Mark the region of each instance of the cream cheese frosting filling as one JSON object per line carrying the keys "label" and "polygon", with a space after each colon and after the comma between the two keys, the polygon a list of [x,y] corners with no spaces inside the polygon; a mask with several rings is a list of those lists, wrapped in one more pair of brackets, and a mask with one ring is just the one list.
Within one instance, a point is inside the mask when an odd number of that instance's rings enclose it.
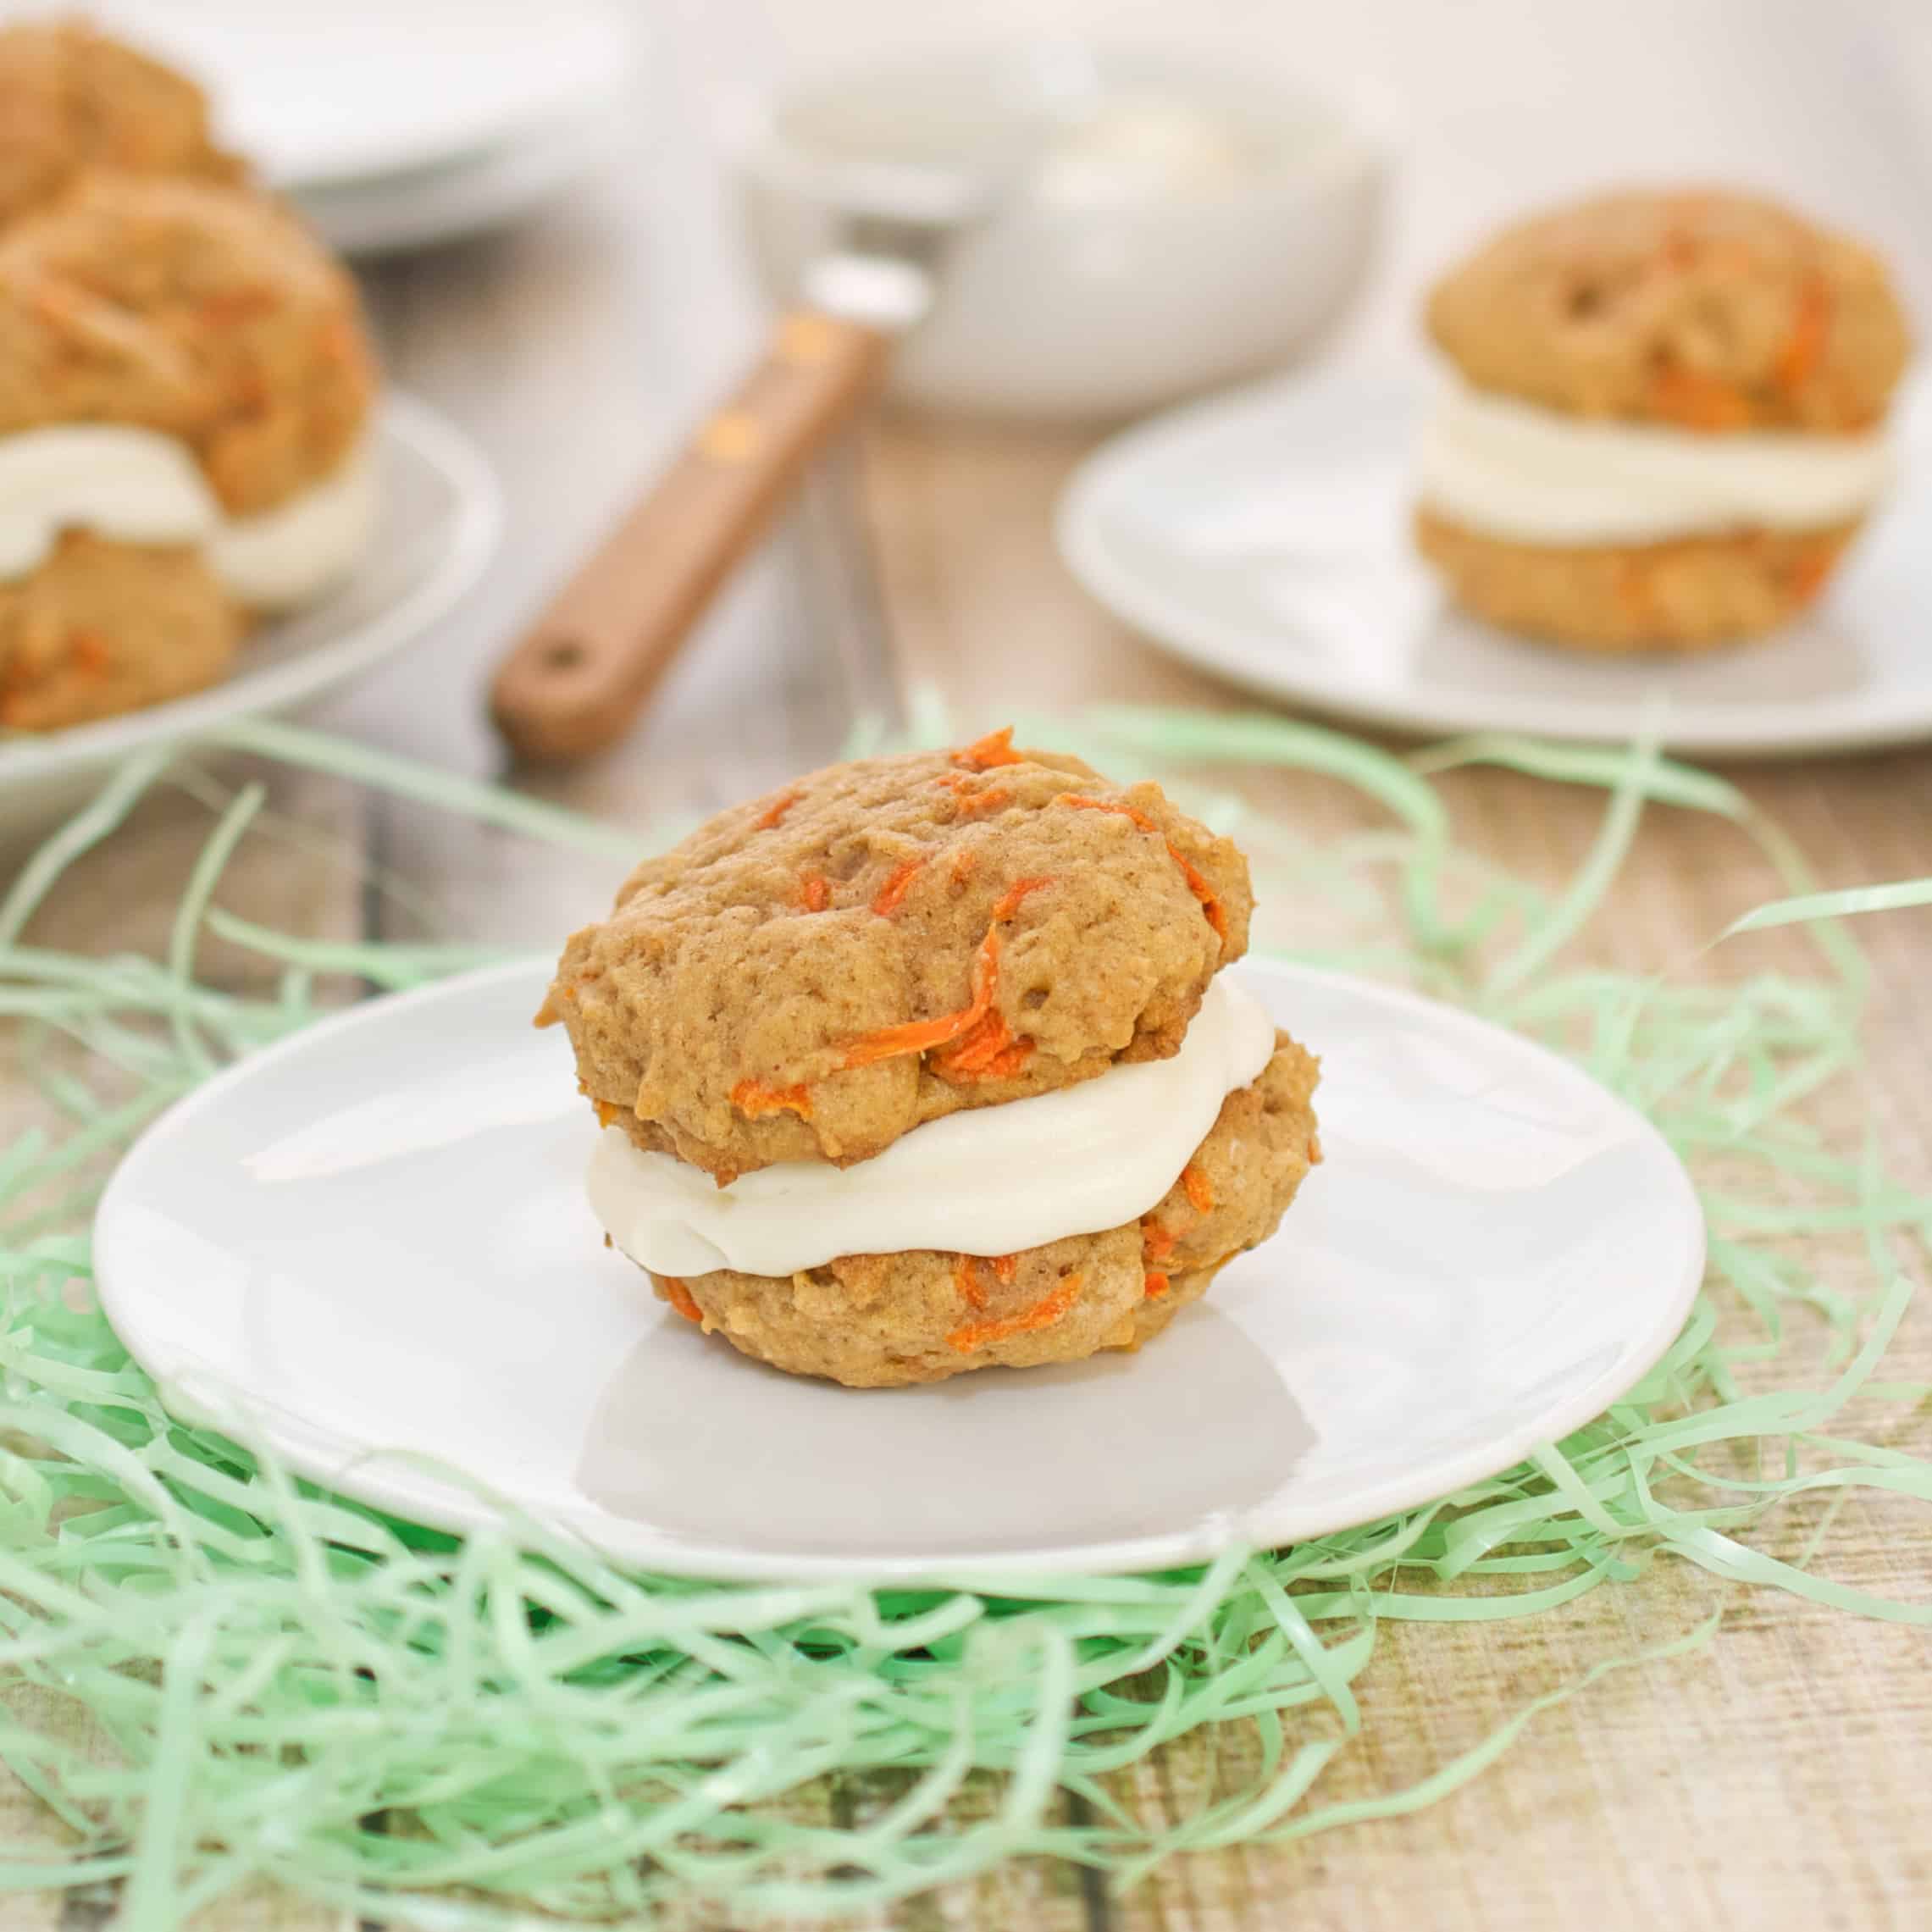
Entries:
{"label": "cream cheese frosting filling", "polygon": [[590,1204],[614,1243],[633,1260],[656,1273],[680,1277],[727,1268],[757,1276],[787,1276],[847,1254],[931,1249],[994,1257],[1133,1222],[1165,1197],[1215,1123],[1227,1094],[1254,1082],[1276,1050],[1275,1025],[1259,999],[1222,973],[1212,981],[1176,1054],[1165,1060],[1120,1065],[1075,1086],[944,1116],[910,1130],[873,1158],[844,1169],[825,1163],[783,1163],[745,1174],[721,1189],[707,1173],[665,1154],[639,1150],[618,1127],[600,1134],[586,1176]]}
{"label": "cream cheese frosting filling", "polygon": [[1884,495],[1894,471],[1891,448],[1883,429],[1857,435],[1769,431],[1714,434],[1570,415],[1453,382],[1446,388],[1423,432],[1419,454],[1419,490],[1423,505],[1472,531],[1505,540],[1553,546],[1648,543],[1757,529],[1795,532],[1827,528],[1860,518]]}
{"label": "cream cheese frosting filling", "polygon": [[122,424],[75,423],[40,428],[0,436],[0,581],[28,576],[51,552],[64,529],[78,528],[133,545],[202,545],[219,579],[240,602],[259,610],[286,609],[318,595],[352,567],[366,540],[374,510],[373,462],[367,445],[358,446],[330,476],[265,512],[241,518],[226,515],[186,445],[159,432]]}

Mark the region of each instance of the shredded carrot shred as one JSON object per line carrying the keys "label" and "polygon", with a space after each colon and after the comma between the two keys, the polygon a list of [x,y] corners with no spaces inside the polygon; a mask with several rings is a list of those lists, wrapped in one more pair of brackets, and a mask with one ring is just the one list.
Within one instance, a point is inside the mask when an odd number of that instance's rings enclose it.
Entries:
{"label": "shredded carrot shred", "polygon": [[1659,414],[1686,427],[1702,431],[1735,430],[1748,425],[1751,407],[1743,396],[1730,385],[1708,374],[1672,365],[1659,371],[1652,383],[1652,401]]}
{"label": "shredded carrot shred", "polygon": [[901,1023],[861,1037],[847,1046],[842,1065],[847,1068],[861,1067],[900,1055],[937,1050],[972,1032],[990,1011],[1000,949],[999,925],[1011,917],[1027,895],[1053,883],[1045,877],[1017,881],[993,907],[988,930],[976,955],[972,983],[972,999],[966,1008],[928,1020]]}
{"label": "shredded carrot shred", "polygon": [[783,1111],[791,1111],[803,1119],[811,1119],[812,1110],[809,1087],[803,1083],[781,1088],[769,1087],[749,1077],[738,1082],[731,1090],[730,1098],[733,1107],[750,1120]]}
{"label": "shredded carrot shred", "polygon": [[1811,553],[1801,560],[1792,569],[1788,580],[1791,594],[1800,604],[1809,602],[1816,596],[1830,574],[1835,559],[1832,553],[1821,550]]}
{"label": "shredded carrot shred", "polygon": [[989,815],[1010,802],[1013,794],[1010,788],[996,785],[974,789],[969,775],[960,771],[936,774],[936,782],[954,794],[959,818],[971,818]]}
{"label": "shredded carrot shred", "polygon": [[601,1099],[594,1099],[594,1108],[601,1127],[608,1128],[617,1117],[618,1110],[614,1104]]}
{"label": "shredded carrot shred", "polygon": [[1149,1259],[1158,1261],[1165,1259],[1177,1244],[1177,1237],[1160,1222],[1150,1219],[1143,1223],[1143,1249]]}
{"label": "shredded carrot shred", "polygon": [[954,885],[961,885],[968,881],[977,868],[978,855],[975,849],[967,847],[957,853],[952,861],[949,876]]}
{"label": "shredded carrot shred", "polygon": [[72,632],[69,641],[70,652],[77,669],[83,676],[97,680],[107,675],[111,667],[110,655],[105,640],[99,632],[87,628]]}
{"label": "shredded carrot shred", "polygon": [[1662,257],[1666,264],[1674,268],[1683,269],[1693,266],[1702,252],[1701,245],[1697,239],[1680,230],[1674,230],[1665,237],[1662,250]]}
{"label": "shredded carrot shred", "polygon": [[991,1264],[996,1279],[1003,1284],[1010,1284],[1016,1276],[1018,1254],[1010,1254],[994,1258]]}
{"label": "shredded carrot shred", "polygon": [[677,1277],[660,1276],[658,1280],[670,1304],[678,1314],[695,1324],[701,1324],[703,1315],[684,1281]]}
{"label": "shredded carrot shred", "polygon": [[1034,892],[1055,883],[1050,877],[1037,876],[1021,879],[1012,885],[994,906],[991,916],[995,924],[1012,918],[1024,900]]}
{"label": "shredded carrot shred", "polygon": [[1774,373],[1780,386],[1787,390],[1798,389],[1815,370],[1824,352],[1830,329],[1830,311],[1829,292],[1821,277],[1813,276],[1807,280],[1799,293],[1792,330],[1780,352]]}
{"label": "shredded carrot shred", "polygon": [[959,1353],[968,1353],[984,1345],[1051,1326],[1061,1320],[1077,1302],[1083,1276],[1077,1272],[1069,1276],[1044,1298],[1020,1314],[1003,1319],[964,1324],[946,1337],[948,1346]]}
{"label": "shredded carrot shred", "polygon": [[976,1009],[971,1008],[927,1021],[907,1022],[882,1029],[860,1038],[847,1046],[841,1065],[847,1069],[861,1067],[905,1055],[922,1054],[944,1046],[973,1025],[978,1017]]}
{"label": "shredded carrot shred", "polygon": [[196,307],[197,319],[208,327],[218,329],[274,313],[280,305],[274,290],[258,285],[230,289],[207,296]]}
{"label": "shredded carrot shred", "polygon": [[800,794],[794,789],[779,794],[760,817],[754,822],[754,829],[770,829],[778,825],[789,811],[797,802]]}
{"label": "shredded carrot shred", "polygon": [[977,1280],[973,1257],[962,1253],[958,1257],[954,1271],[954,1281],[956,1291],[962,1300],[976,1310],[983,1311],[987,1304],[986,1294]]}
{"label": "shredded carrot shred", "polygon": [[1191,1164],[1183,1168],[1181,1180],[1187,1199],[1197,1212],[1205,1215],[1212,1211],[1215,1204],[1215,1192],[1207,1176],[1197,1167]]}
{"label": "shredded carrot shred", "polygon": [[1159,1271],[1148,1271],[1143,1277],[1144,1298],[1157,1298],[1169,1292],[1171,1285],[1170,1276],[1166,1273]]}
{"label": "shredded carrot shred", "polygon": [[952,763],[971,771],[983,771],[994,767],[1022,762],[1019,754],[1013,750],[1010,742],[1014,728],[1010,725],[990,733],[952,754]]}
{"label": "shredded carrot shred", "polygon": [[[1205,877],[1171,841],[1163,839],[1169,855],[1182,871],[1186,882],[1219,938],[1225,944],[1229,927],[1224,906]],[[1064,793],[1055,802],[1078,809],[1095,810],[1125,817],[1139,829],[1163,837],[1156,822],[1134,806]]]}
{"label": "shredded carrot shred", "polygon": [[800,900],[806,910],[815,912],[824,911],[830,904],[830,884],[822,874],[812,873],[805,876],[800,884]]}
{"label": "shredded carrot shred", "polygon": [[923,857],[907,860],[899,866],[885,882],[872,902],[871,911],[882,916],[889,916],[901,904],[913,880],[927,863]]}
{"label": "shredded carrot shred", "polygon": [[949,1079],[976,1079],[1010,1077],[1022,1069],[1034,1051],[1034,1043],[1029,1038],[1015,1038],[999,1012],[989,1010],[971,1032],[943,1054],[935,1056],[934,1069]]}

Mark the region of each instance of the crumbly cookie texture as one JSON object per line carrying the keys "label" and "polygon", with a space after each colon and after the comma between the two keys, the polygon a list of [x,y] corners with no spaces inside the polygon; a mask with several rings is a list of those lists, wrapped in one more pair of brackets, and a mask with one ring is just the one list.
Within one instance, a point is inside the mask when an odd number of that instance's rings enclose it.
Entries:
{"label": "crumbly cookie texture", "polygon": [[1118,1060],[1166,1057],[1176,1050],[1214,972],[1245,950],[1252,898],[1246,861],[1235,846],[1179,812],[1153,783],[1116,788],[1077,759],[1014,749],[1004,731],[952,752],[923,752],[835,766],[720,816],[626,880],[611,916],[568,940],[539,1021],[567,1026],[584,1093],[641,1147],[674,1153],[720,1179],[789,1159],[852,1163],[873,1156],[909,1128],[958,1109],[1003,1102],[1094,1077]]}
{"label": "crumbly cookie texture", "polygon": [[291,213],[247,190],[126,174],[95,174],[56,206],[19,221],[0,238],[0,435],[48,424],[98,421],[151,428],[186,440],[226,510],[239,516],[265,511],[327,477],[347,455],[364,429],[374,391],[374,368],[352,279]]}
{"label": "crumbly cookie texture", "polygon": [[1608,653],[1704,650],[1765,632],[1797,615],[1815,600],[1860,526],[1854,523],[1808,533],[1754,531],[1636,545],[1543,546],[1504,541],[1423,508],[1414,517],[1417,547],[1443,574],[1458,604],[1499,627],[1587,650]]}
{"label": "crumbly cookie texture", "polygon": [[1581,415],[1669,423],[1707,431],[1774,429],[1850,433],[1879,420],[1911,352],[1909,329],[1882,261],[1868,247],[1771,202],[1721,191],[1618,193],[1542,213],[1509,228],[1435,286],[1426,318],[1432,338],[1474,385]]}
{"label": "crumbly cookie texture", "polygon": [[925,1382],[992,1365],[1024,1366],[1080,1359],[1105,1348],[1135,1348],[1165,1326],[1178,1308],[1202,1295],[1226,1262],[1271,1235],[1320,1150],[1311,1099],[1319,1063],[1282,1032],[1274,1056],[1254,1083],[1229,1095],[1215,1125],[1167,1196],[1138,1222],[991,1259],[931,1251],[839,1258],[822,1267],[779,1279],[724,1270],[685,1278],[650,1276],[658,1295],[684,1316],[743,1352],[785,1370],[865,1387]]}
{"label": "crumbly cookie texture", "polygon": [[16,730],[53,730],[164,701],[213,684],[228,670],[243,631],[243,614],[215,579],[197,547],[138,546],[72,530],[28,578],[0,584],[0,728]]}
{"label": "crumbly cookie texture", "polygon": [[55,200],[89,168],[107,167],[132,174],[183,176],[225,181],[241,179],[245,165],[213,143],[205,96],[190,79],[80,20],[27,20],[0,29],[0,225]]}

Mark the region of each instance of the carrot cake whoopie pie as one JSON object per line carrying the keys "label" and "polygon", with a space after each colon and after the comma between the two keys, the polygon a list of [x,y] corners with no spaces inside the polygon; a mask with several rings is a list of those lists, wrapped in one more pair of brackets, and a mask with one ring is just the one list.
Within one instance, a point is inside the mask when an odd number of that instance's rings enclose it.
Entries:
{"label": "carrot cake whoopie pie", "polygon": [[367,432],[376,379],[353,281],[291,214],[244,188],[152,174],[92,173],[60,198],[0,230],[0,728],[52,729],[158,702],[212,683],[224,673],[247,626],[257,614],[292,608],[327,590],[354,563],[371,523],[373,486]]}
{"label": "carrot cake whoopie pie", "polygon": [[1416,539],[1462,606],[1500,626],[1582,649],[1695,650],[1773,629],[1814,599],[1891,476],[1884,418],[1911,349],[1907,325],[1882,262],[1863,245],[1769,202],[1724,191],[1619,193],[1541,214],[1510,228],[1446,277],[1430,296],[1427,327],[1455,372],[1422,444]]}
{"label": "carrot cake whoopie pie", "polygon": [[1226,1261],[1271,1234],[1320,1149],[1310,1100],[1318,1066],[1221,968],[1245,950],[1252,893],[1240,851],[1177,811],[1154,784],[1114,787],[1076,757],[1014,748],[1003,731],[963,748],[837,765],[720,816],[627,878],[609,917],[569,938],[538,1021],[567,1028],[583,1091],[603,1125],[588,1176],[590,1202],[610,1237],[680,1315],[777,1368],[864,1387],[927,1381],[994,1365],[1030,1365],[1138,1345],[1203,1292]]}

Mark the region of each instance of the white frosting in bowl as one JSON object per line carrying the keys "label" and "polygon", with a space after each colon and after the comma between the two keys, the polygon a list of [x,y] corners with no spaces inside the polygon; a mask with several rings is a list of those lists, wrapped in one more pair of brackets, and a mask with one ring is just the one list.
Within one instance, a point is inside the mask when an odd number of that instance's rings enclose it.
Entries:
{"label": "white frosting in bowl", "polygon": [[367,444],[357,446],[329,478],[265,512],[243,518],[226,515],[186,445],[159,432],[122,424],[80,423],[48,426],[0,436],[0,582],[29,575],[51,552],[64,529],[81,529],[134,545],[204,545],[217,577],[239,601],[256,610],[286,609],[318,595],[352,567],[366,541],[374,512],[374,466]]}
{"label": "white frosting in bowl", "polygon": [[785,1276],[844,1255],[929,1249],[994,1256],[1132,1222],[1164,1198],[1213,1125],[1228,1093],[1256,1079],[1275,1050],[1275,1025],[1259,999],[1222,974],[1212,982],[1177,1053],[1165,1060],[1119,1065],[1092,1080],[1011,1103],[964,1110],[914,1127],[872,1159],[844,1169],[824,1163],[786,1163],[756,1171],[721,1188],[702,1171],[666,1154],[640,1150],[615,1126],[601,1133],[586,1176],[590,1204],[617,1247],[656,1273],[681,1277],[724,1268],[767,1276]]}
{"label": "white frosting in bowl", "polygon": [[1574,416],[1453,383],[1446,389],[1421,436],[1418,488],[1422,503],[1467,529],[1502,540],[1554,546],[1652,542],[1752,529],[1797,531],[1824,528],[1859,518],[1883,495],[1894,473],[1891,448],[1883,429],[1851,435],[1778,431],[1710,433]]}

